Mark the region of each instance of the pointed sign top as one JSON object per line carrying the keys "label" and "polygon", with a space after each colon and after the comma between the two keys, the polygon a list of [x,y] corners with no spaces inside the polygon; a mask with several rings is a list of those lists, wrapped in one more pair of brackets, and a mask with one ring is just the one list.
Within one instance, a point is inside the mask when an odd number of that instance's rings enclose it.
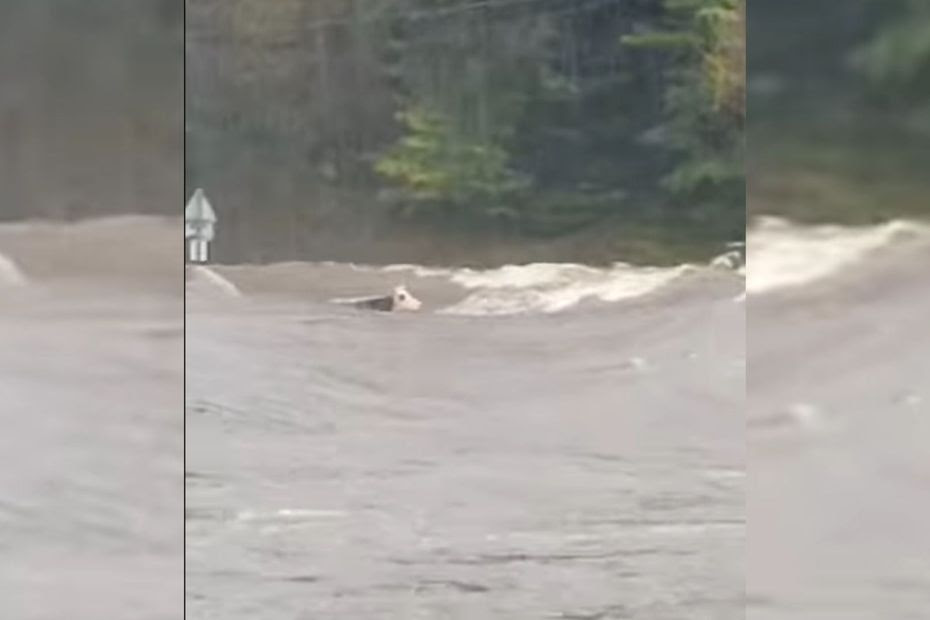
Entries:
{"label": "pointed sign top", "polygon": [[194,221],[215,223],[217,218],[213,209],[203,190],[200,188],[196,189],[185,208],[184,216],[186,221],[190,222]]}

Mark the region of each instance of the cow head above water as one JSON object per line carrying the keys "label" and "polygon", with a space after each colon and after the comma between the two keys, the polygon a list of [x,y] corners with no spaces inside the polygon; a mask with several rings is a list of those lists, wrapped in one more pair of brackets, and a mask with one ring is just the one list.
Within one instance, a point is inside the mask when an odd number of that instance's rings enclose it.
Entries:
{"label": "cow head above water", "polygon": [[422,305],[421,301],[413,296],[406,287],[401,285],[396,287],[395,288],[392,294],[393,302],[393,309],[396,311],[415,311],[420,309]]}

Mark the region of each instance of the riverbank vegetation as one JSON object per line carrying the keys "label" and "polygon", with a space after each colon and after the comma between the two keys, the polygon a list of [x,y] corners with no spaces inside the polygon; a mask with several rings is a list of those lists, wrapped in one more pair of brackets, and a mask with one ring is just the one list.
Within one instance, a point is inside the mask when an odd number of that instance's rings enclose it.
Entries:
{"label": "riverbank vegetation", "polygon": [[745,221],[743,130],[745,120],[744,3],[734,0],[279,0],[188,1],[188,189],[203,185],[225,212],[229,254],[258,245],[277,257],[306,257],[319,247],[319,231],[368,243],[404,226],[468,244],[489,236],[565,248],[565,239],[605,238],[604,229],[615,231],[618,249],[642,234],[639,245],[680,237],[709,249],[742,237]]}
{"label": "riverbank vegetation", "polygon": [[177,216],[182,189],[179,167],[183,154],[183,70],[182,59],[184,7],[178,0],[154,0],[142,3],[101,0],[5,0],[0,3],[0,220],[43,218],[73,219],[129,213],[141,213]]}
{"label": "riverbank vegetation", "polygon": [[930,5],[919,0],[854,0],[842,3],[815,0],[803,6],[771,0],[754,3],[748,36],[750,122],[748,126],[750,213],[786,216],[799,221],[868,224],[896,218],[930,216],[930,204],[926,199],[930,186],[925,164],[930,156]]}

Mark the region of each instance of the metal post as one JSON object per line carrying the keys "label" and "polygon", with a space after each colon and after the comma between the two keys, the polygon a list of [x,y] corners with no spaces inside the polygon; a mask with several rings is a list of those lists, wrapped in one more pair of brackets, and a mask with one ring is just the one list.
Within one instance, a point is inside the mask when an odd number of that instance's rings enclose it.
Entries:
{"label": "metal post", "polygon": [[215,213],[203,190],[198,188],[191,197],[185,209],[185,222],[186,262],[198,264],[207,263],[209,258],[209,243],[214,237],[214,230],[217,220]]}

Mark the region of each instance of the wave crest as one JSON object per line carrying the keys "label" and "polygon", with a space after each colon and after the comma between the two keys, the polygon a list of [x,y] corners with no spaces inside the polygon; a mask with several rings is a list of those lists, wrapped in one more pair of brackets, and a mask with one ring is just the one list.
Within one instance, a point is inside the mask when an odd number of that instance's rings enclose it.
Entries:
{"label": "wave crest", "polygon": [[621,263],[602,269],[575,264],[535,263],[524,265],[509,265],[495,269],[479,271],[468,269],[459,270],[450,277],[453,282],[473,292],[461,301],[440,311],[441,313],[476,316],[489,315],[506,315],[530,313],[555,313],[574,307],[586,300],[614,302],[646,295],[669,284],[694,268],[689,266],[662,268],[634,267]]}
{"label": "wave crest", "polygon": [[876,226],[858,227],[833,225],[803,226],[776,217],[765,217],[758,220],[747,236],[748,253],[746,286],[748,294],[758,294],[821,280],[851,267],[873,252],[907,237],[915,237],[930,233],[930,227],[915,222],[895,221]]}

